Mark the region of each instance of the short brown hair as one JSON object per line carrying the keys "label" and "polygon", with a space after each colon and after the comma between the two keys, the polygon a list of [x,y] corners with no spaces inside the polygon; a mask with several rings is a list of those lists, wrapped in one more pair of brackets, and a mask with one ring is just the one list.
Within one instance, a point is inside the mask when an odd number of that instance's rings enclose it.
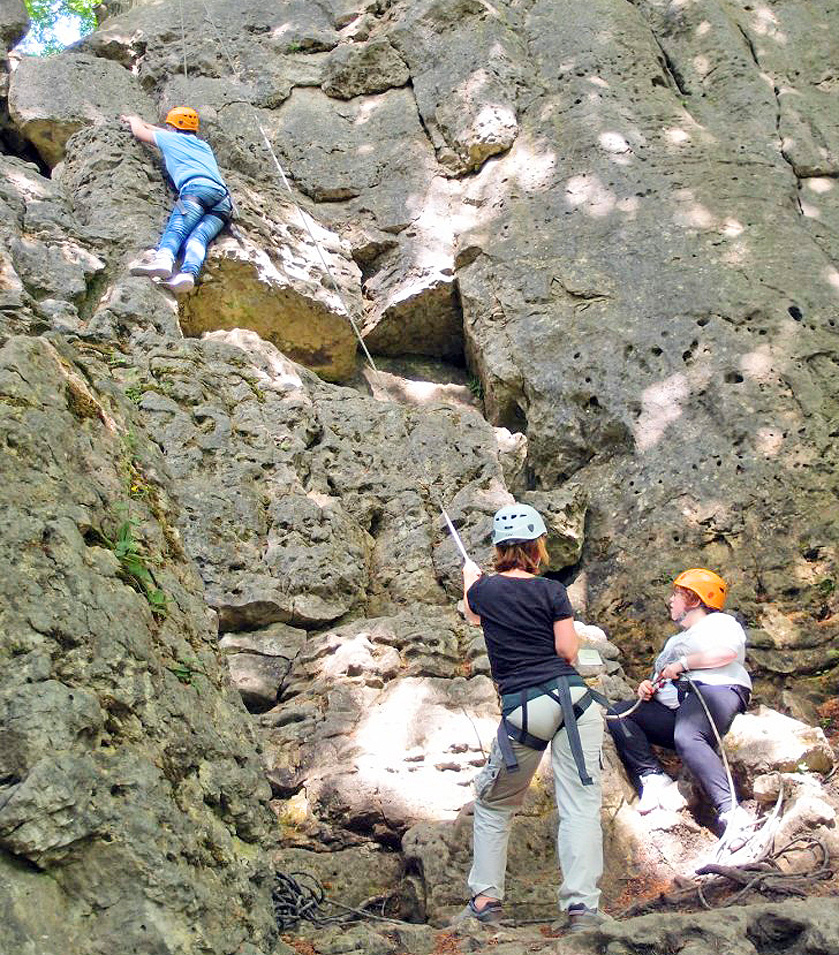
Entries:
{"label": "short brown hair", "polygon": [[690,609],[694,609],[700,607],[709,613],[714,612],[714,609],[705,604],[696,592],[688,588],[676,584],[672,590],[679,593],[685,598],[687,605]]}
{"label": "short brown hair", "polygon": [[531,541],[503,543],[495,545],[494,567],[497,572],[518,569],[530,573],[538,573],[540,564],[549,565],[549,556],[545,542],[545,535]]}

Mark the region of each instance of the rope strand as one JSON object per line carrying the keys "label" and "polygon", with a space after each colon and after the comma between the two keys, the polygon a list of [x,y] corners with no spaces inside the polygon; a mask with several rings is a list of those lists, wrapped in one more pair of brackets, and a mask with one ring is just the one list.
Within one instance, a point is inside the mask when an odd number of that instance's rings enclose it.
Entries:
{"label": "rope strand", "polygon": [[179,0],[180,21],[182,37],[183,68],[184,78],[188,79],[186,42],[184,16],[183,5],[183,0]]}
{"label": "rope strand", "polygon": [[[320,245],[314,234],[307,217],[297,201],[285,172],[277,157],[269,138],[252,103],[247,103],[267,149],[283,183],[289,194],[304,227],[316,250],[322,266],[328,277],[343,310],[362,349],[368,364],[376,376],[377,382],[382,387],[378,370],[328,263]],[[202,0],[205,16],[215,32],[217,41],[225,56],[232,72],[238,81],[242,82],[241,72],[235,66],[222,36],[204,0]]]}

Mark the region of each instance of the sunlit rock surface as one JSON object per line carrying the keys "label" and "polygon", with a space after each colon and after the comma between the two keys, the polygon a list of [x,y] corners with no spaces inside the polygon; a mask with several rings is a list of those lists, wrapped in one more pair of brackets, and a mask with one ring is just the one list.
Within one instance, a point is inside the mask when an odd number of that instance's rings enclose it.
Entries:
{"label": "sunlit rock surface", "polygon": [[74,132],[88,125],[116,124],[120,113],[141,113],[149,121],[156,121],[151,101],[145,98],[135,78],[126,70],[103,59],[85,54],[64,53],[61,57],[24,57],[12,75],[9,92],[9,107],[12,120],[48,166],[53,167],[63,158],[66,142]]}
{"label": "sunlit rock surface", "polygon": [[[249,241],[226,238],[217,243],[197,292],[188,298],[182,309],[181,326],[186,335],[197,336],[209,331],[240,328],[252,330],[288,355],[328,380],[345,380],[354,374],[357,342],[346,307],[355,307],[358,303],[330,285],[336,273],[348,284],[335,266],[326,274],[313,249],[308,261],[300,255],[300,249],[311,243],[307,235],[296,241],[297,261],[287,261],[270,253],[292,247],[274,244],[266,250]],[[323,275],[323,287],[312,271]],[[326,231],[321,229],[320,242],[324,241]]]}

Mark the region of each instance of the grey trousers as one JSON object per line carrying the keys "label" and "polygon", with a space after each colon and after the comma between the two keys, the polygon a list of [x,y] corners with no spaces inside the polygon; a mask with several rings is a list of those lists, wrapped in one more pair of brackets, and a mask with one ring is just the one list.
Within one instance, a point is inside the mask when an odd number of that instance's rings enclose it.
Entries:
{"label": "grey trousers", "polygon": [[[562,713],[558,704],[547,695],[528,702],[528,731],[541,738],[550,739],[551,760],[559,819],[557,845],[562,881],[558,895],[560,910],[581,902],[591,909],[598,909],[600,894],[598,886],[603,867],[601,820],[601,755],[603,720],[598,706],[592,702],[580,718],[578,724],[586,765],[593,782],[591,786],[582,786],[562,721]],[[488,762],[476,778],[473,835],[473,864],[467,879],[471,896],[482,894],[499,899],[504,899],[507,849],[513,816],[522,803],[544,753],[510,740],[520,767],[512,774],[506,769],[497,742],[493,742]],[[572,699],[576,701],[586,691],[581,687],[571,687]],[[508,717],[514,725],[520,726],[520,709]]]}

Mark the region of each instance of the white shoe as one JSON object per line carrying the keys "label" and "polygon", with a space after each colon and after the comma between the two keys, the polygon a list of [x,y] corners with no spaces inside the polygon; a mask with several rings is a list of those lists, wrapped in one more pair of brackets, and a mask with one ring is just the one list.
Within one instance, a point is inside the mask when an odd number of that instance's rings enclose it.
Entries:
{"label": "white shoe", "polygon": [[191,273],[181,272],[164,282],[163,285],[168,288],[176,295],[180,295],[185,294],[193,290],[195,286],[195,278]]}
{"label": "white shoe", "polygon": [[755,861],[763,856],[768,846],[765,839],[755,832],[757,822],[748,811],[737,805],[718,815],[718,823],[724,830],[714,850],[712,861],[718,864],[731,865],[741,865]]}
{"label": "white shoe", "polygon": [[673,786],[674,782],[669,776],[659,773],[653,773],[641,777],[642,793],[636,808],[639,813],[646,814],[662,806],[668,787]]}
{"label": "white shoe", "polygon": [[733,833],[740,829],[750,827],[755,821],[751,815],[739,805],[735,805],[729,810],[719,813],[718,818],[719,825],[724,829],[724,834]]}
{"label": "white shoe", "polygon": [[130,274],[145,276],[152,278],[169,278],[172,274],[174,266],[174,260],[169,252],[162,250],[147,250],[130,268]]}
{"label": "white shoe", "polygon": [[664,787],[659,793],[659,803],[662,808],[673,813],[677,813],[686,808],[689,803],[681,791],[677,782],[672,781],[672,785]]}

